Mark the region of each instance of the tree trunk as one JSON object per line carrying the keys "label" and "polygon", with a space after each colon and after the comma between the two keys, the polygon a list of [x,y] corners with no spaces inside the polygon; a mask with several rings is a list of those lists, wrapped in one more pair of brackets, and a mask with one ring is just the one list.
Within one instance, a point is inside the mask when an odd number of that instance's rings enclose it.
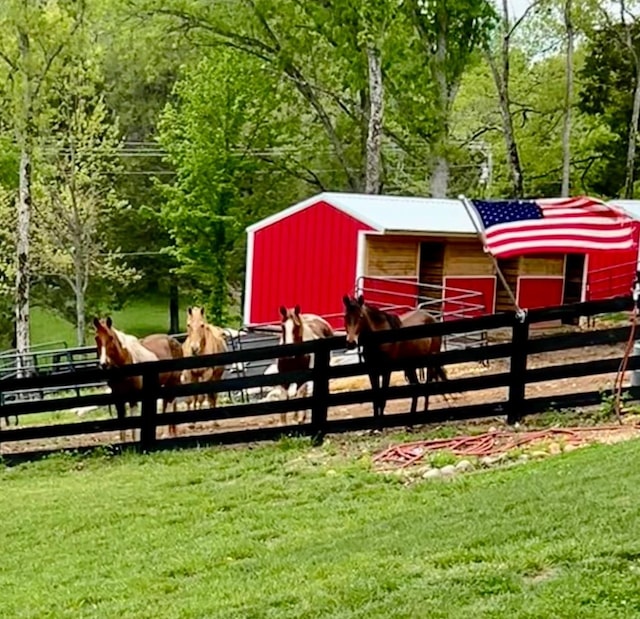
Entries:
{"label": "tree trunk", "polygon": [[[450,86],[447,79],[446,67],[448,16],[446,10],[440,10],[437,15],[437,24],[438,32],[435,53],[431,64],[433,79],[438,91],[437,97],[438,105],[439,128],[435,145],[435,164],[431,174],[430,187],[431,196],[435,198],[446,198],[448,192],[449,174],[450,170],[447,152],[449,133],[449,114],[451,101],[450,92]],[[440,8],[445,9],[444,5]]]}
{"label": "tree trunk", "polygon": [[502,121],[507,154],[512,180],[512,190],[514,198],[520,198],[524,196],[523,174],[517,146],[510,105],[509,83],[510,79],[510,39],[511,33],[508,8],[508,0],[503,0],[503,37],[501,53],[502,73],[498,68],[496,61],[488,51],[487,56],[498,94],[498,99]]}
{"label": "tree trunk", "polygon": [[30,271],[29,256],[31,197],[31,126],[32,104],[31,81],[28,72],[30,52],[30,41],[27,33],[19,28],[18,35],[18,47],[23,71],[21,76],[22,106],[16,137],[21,153],[19,167],[19,191],[17,207],[17,228],[16,251],[17,255],[15,312],[16,318],[16,343],[18,376],[22,375],[22,370],[27,364],[26,354],[30,346],[29,314],[30,304]]}
{"label": "tree trunk", "polygon": [[636,63],[636,69],[634,95],[632,112],[632,116],[629,128],[628,148],[626,166],[626,175],[624,193],[625,199],[632,199],[634,192],[634,171],[635,163],[636,143],[638,128],[638,124],[640,113],[640,63]]}
{"label": "tree trunk", "polygon": [[21,371],[26,365],[26,354],[30,346],[29,317],[30,305],[29,301],[30,285],[29,260],[29,237],[31,202],[31,159],[26,142],[22,147],[19,171],[19,193],[17,207],[17,254],[15,316],[16,314],[16,350],[18,354],[18,371],[21,376]]}
{"label": "tree trunk", "polygon": [[573,91],[573,83],[574,79],[573,72],[574,36],[574,31],[571,19],[571,0],[566,0],[564,10],[564,16],[567,40],[566,57],[566,84],[563,135],[562,139],[563,157],[563,166],[561,196],[568,197],[570,192],[570,171],[571,155],[570,146],[571,124],[571,118]]}
{"label": "tree trunk", "polygon": [[80,245],[77,243],[74,264],[74,280],[73,291],[75,295],[76,309],[76,340],[77,346],[84,346],[85,342],[86,316],[86,305],[85,292],[87,288],[87,282],[84,278],[85,266],[80,249]]}
{"label": "tree trunk", "polygon": [[366,155],[366,170],[365,193],[379,194],[381,189],[381,148],[384,99],[382,77],[382,72],[380,52],[372,43],[368,43],[367,48],[370,105]]}
{"label": "tree trunk", "polygon": [[436,198],[446,198],[448,193],[449,173],[449,163],[447,158],[443,153],[437,156],[435,165],[431,175],[430,185],[431,197]]}
{"label": "tree trunk", "polygon": [[179,292],[177,282],[172,278],[170,283],[169,292],[169,317],[170,319],[169,334],[176,334],[180,332],[179,317]]}

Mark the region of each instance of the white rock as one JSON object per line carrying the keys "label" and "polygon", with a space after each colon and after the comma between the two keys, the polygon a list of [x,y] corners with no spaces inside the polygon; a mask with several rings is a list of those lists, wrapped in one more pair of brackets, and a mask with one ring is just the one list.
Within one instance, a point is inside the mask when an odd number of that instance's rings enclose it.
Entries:
{"label": "white rock", "polygon": [[474,466],[472,462],[468,460],[462,460],[458,462],[457,462],[455,466],[456,469],[464,472],[474,470]]}
{"label": "white rock", "polygon": [[561,453],[563,451],[562,450],[561,446],[557,443],[551,443],[548,448],[549,454],[553,455],[557,455]]}
{"label": "white rock", "polygon": [[524,463],[528,462],[529,460],[529,456],[526,454],[522,454],[517,458],[517,462]]}
{"label": "white rock", "polygon": [[437,468],[433,468],[428,470],[423,473],[422,477],[425,479],[431,479],[438,478],[442,476],[441,470]]}
{"label": "white rock", "polygon": [[530,454],[532,458],[540,458],[547,457],[549,454],[545,451],[537,450],[539,451],[534,451]]}
{"label": "white rock", "polygon": [[566,446],[565,444],[563,451],[569,453],[567,452],[572,452],[578,449],[578,446],[573,444],[567,444]]}
{"label": "white rock", "polygon": [[447,465],[443,467],[440,470],[442,476],[451,476],[455,474],[456,473],[456,469],[454,465]]}

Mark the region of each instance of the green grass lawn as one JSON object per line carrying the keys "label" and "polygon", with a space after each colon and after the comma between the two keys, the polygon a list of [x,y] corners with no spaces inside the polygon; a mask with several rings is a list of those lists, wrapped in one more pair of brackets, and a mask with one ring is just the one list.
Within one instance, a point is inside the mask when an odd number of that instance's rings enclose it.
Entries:
{"label": "green grass lawn", "polygon": [[640,445],[637,441],[613,446],[598,446],[510,469],[475,473],[447,482],[423,482],[407,486],[396,477],[372,473],[364,439],[351,445],[349,458],[333,441],[318,449],[293,440],[258,447],[157,453],[149,456],[129,454],[116,458],[56,456],[42,462],[1,469],[0,534],[0,616],[15,618],[87,617],[112,618],[390,618],[536,618],[639,617],[640,609]]}
{"label": "green grass lawn", "polygon": [[[169,318],[168,299],[161,297],[145,297],[129,301],[123,309],[111,313],[115,325],[119,329],[140,337],[156,332],[165,333],[169,330]],[[64,341],[69,346],[75,346],[76,342],[75,328],[72,324],[49,310],[34,306],[32,310],[31,325],[31,336],[32,344],[38,345],[47,344],[54,344],[56,348]],[[181,311],[180,318],[181,330],[185,329],[185,319]],[[93,316],[87,316],[88,322],[92,320]]]}

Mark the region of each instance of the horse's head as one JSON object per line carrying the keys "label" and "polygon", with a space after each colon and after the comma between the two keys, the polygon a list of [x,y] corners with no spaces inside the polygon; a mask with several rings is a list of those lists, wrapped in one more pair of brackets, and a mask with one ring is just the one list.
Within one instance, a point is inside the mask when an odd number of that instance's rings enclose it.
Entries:
{"label": "horse's head", "polygon": [[206,327],[205,312],[204,308],[198,307],[189,307],[187,313],[187,337],[185,341],[186,348],[190,354],[194,356],[199,354],[205,349],[206,343]]}
{"label": "horse's head", "polygon": [[93,322],[95,329],[95,338],[99,362],[99,366],[104,369],[110,367],[116,367],[121,365],[125,362],[122,346],[117,336],[112,327],[112,320],[110,316],[105,319],[99,319],[95,316]]}
{"label": "horse's head", "polygon": [[344,326],[346,333],[346,345],[347,349],[353,349],[357,347],[358,343],[358,339],[362,329],[363,325],[366,321],[366,316],[364,308],[364,298],[361,294],[357,299],[344,294],[343,301],[345,307],[344,322]]}
{"label": "horse's head", "polygon": [[301,343],[303,340],[303,330],[304,326],[301,314],[300,306],[297,304],[293,310],[288,309],[283,306],[280,307],[282,336],[281,340],[283,344]]}

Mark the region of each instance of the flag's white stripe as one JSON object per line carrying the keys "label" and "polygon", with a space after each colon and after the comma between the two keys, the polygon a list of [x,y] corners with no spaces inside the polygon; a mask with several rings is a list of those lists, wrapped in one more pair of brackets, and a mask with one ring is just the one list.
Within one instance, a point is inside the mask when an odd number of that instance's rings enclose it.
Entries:
{"label": "flag's white stripe", "polygon": [[620,214],[612,211],[608,208],[581,208],[560,207],[550,208],[546,207],[542,210],[545,218],[554,218],[565,215],[580,216],[594,216],[608,218],[621,218]]}
{"label": "flag's white stripe", "polygon": [[[563,228],[556,229],[550,228],[543,231],[536,231],[535,238],[543,238],[547,236],[555,237],[559,236],[582,237],[590,239],[596,237],[603,239],[625,239],[633,234],[630,230],[622,228],[603,230],[583,229],[571,228],[573,229]],[[516,240],[522,238],[531,238],[532,232],[527,230],[517,231],[493,232],[485,236],[493,245],[507,240]]]}
{"label": "flag's white stripe", "polygon": [[618,242],[616,243],[600,243],[596,241],[549,239],[540,241],[535,240],[528,242],[524,241],[506,244],[494,248],[490,247],[490,251],[495,255],[499,255],[511,252],[521,252],[534,249],[542,252],[548,249],[560,248],[562,249],[569,248],[603,250],[621,250],[634,248],[632,240]]}
{"label": "flag's white stripe", "polygon": [[580,219],[568,217],[556,217],[544,219],[526,220],[491,225],[486,228],[487,233],[491,233],[522,229],[526,227],[533,230],[549,228],[551,226],[559,226],[563,225],[569,228],[575,227],[576,224],[597,226],[618,227],[630,228],[632,220],[610,220],[599,217],[585,217]]}

